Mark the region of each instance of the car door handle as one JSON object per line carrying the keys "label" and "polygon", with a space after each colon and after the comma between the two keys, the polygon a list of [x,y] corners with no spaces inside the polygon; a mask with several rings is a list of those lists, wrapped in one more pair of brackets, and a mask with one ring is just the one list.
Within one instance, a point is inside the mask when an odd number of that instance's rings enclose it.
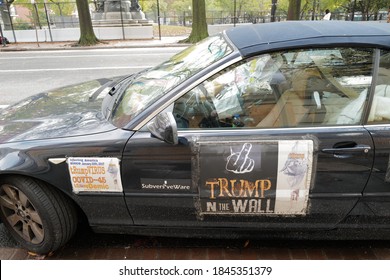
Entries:
{"label": "car door handle", "polygon": [[[348,158],[353,156],[354,154],[363,153],[367,154],[371,149],[371,147],[367,145],[358,144],[351,142],[350,141],[348,145],[337,145],[337,144],[332,148],[325,148],[321,150],[323,153],[332,154],[335,156],[333,157],[342,158]],[[353,143],[353,145],[350,144]]]}

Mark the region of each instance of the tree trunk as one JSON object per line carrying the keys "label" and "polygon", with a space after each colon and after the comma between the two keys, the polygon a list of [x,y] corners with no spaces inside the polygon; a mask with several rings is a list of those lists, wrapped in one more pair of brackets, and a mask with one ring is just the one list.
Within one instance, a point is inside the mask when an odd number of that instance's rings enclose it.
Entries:
{"label": "tree trunk", "polygon": [[276,20],[276,16],[277,4],[277,0],[272,0],[271,15],[271,22],[275,22]]}
{"label": "tree trunk", "polygon": [[91,15],[90,14],[88,0],[76,0],[77,9],[78,11],[80,30],[80,38],[78,42],[79,45],[83,46],[94,45],[98,43],[99,41],[95,35],[92,25]]}
{"label": "tree trunk", "polygon": [[289,0],[289,6],[288,11],[287,20],[299,20],[300,18],[300,12],[301,4],[301,0]]}
{"label": "tree trunk", "polygon": [[201,40],[209,36],[208,33],[206,18],[206,9],[205,0],[192,0],[193,13],[192,30],[190,36],[183,42],[194,43],[198,42]]}

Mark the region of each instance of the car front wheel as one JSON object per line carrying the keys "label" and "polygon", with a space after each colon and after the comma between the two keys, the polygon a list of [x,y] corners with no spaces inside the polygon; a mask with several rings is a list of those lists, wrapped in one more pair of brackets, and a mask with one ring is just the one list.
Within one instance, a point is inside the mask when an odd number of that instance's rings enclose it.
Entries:
{"label": "car front wheel", "polygon": [[15,176],[10,177],[5,177],[0,179],[0,215],[2,220],[12,235],[23,247],[32,252],[39,254],[47,254],[54,251],[65,244],[75,233],[77,225],[77,214],[75,208],[69,199],[55,189],[42,182],[34,180],[30,178]]}

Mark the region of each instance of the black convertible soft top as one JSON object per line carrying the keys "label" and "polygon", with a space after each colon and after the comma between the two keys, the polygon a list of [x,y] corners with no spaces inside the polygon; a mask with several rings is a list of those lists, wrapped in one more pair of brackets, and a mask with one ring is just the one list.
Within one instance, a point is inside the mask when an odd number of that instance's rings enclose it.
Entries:
{"label": "black convertible soft top", "polygon": [[236,27],[225,32],[232,42],[240,51],[243,56],[248,56],[252,54],[267,51],[294,48],[313,46],[339,45],[364,46],[371,46],[383,48],[390,48],[390,24],[375,22],[358,22],[336,21],[288,21],[284,22],[253,24]]}

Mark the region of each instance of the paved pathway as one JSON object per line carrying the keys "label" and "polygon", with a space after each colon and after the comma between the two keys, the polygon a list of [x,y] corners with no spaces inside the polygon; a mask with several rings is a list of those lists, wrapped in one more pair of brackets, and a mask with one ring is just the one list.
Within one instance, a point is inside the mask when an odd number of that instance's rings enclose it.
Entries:
{"label": "paved pathway", "polygon": [[103,41],[98,45],[82,47],[75,47],[75,42],[47,42],[36,44],[38,43],[14,43],[10,44],[4,47],[0,44],[0,52],[21,51],[28,51],[51,50],[76,50],[81,48],[85,49],[108,48],[143,48],[147,47],[182,46],[187,46],[190,44],[183,44],[179,42],[187,37],[180,36],[176,36],[174,37],[162,37],[161,39],[139,40],[117,40]]}

